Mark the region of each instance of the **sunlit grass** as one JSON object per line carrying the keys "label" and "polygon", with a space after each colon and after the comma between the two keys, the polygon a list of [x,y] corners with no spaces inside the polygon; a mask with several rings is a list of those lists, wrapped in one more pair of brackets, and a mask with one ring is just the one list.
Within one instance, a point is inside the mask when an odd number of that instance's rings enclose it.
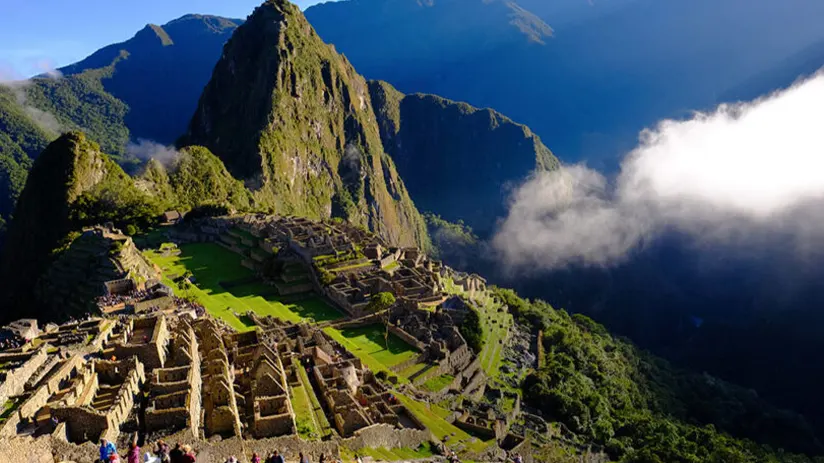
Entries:
{"label": "sunlit grass", "polygon": [[[246,331],[254,329],[249,320],[236,317],[233,313],[244,314],[250,310],[261,316],[269,315],[296,323],[308,319],[319,322],[340,319],[344,315],[316,296],[296,303],[284,303],[279,300],[275,288],[256,281],[254,273],[241,265],[241,257],[233,252],[216,244],[210,243],[195,243],[181,245],[179,255],[165,255],[156,251],[146,251],[145,255],[162,270],[165,283],[171,286],[178,296],[190,296],[199,301],[212,316],[225,320],[232,327],[240,331]],[[196,284],[187,289],[180,288],[170,277],[183,275],[187,271],[192,271]]]}

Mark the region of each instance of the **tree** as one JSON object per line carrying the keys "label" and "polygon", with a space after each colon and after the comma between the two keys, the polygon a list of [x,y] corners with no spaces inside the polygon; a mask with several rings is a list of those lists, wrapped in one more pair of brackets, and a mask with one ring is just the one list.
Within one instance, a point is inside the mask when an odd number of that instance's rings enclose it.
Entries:
{"label": "tree", "polygon": [[367,310],[373,312],[379,312],[387,309],[395,304],[396,300],[395,296],[389,292],[382,292],[372,296],[368,305],[367,306]]}
{"label": "tree", "polygon": [[475,308],[470,306],[467,315],[461,324],[459,330],[469,346],[477,353],[481,351],[484,340],[483,331],[479,314]]}

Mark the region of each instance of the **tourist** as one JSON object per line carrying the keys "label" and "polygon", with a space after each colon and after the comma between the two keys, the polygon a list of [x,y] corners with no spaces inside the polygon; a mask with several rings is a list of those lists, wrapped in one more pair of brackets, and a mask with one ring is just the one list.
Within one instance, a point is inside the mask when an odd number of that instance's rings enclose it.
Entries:
{"label": "tourist", "polygon": [[105,463],[109,461],[109,456],[116,453],[116,449],[113,443],[109,442],[106,438],[101,439],[101,444],[99,449],[100,457],[100,462]]}
{"label": "tourist", "polygon": [[516,454],[513,460],[514,460],[514,463],[523,463],[523,459],[521,455],[519,454],[520,453]]}
{"label": "tourist", "polygon": [[120,463],[120,460],[118,455],[115,451],[115,453],[109,454],[108,458],[108,462],[111,463]]}
{"label": "tourist", "polygon": [[225,463],[238,463],[238,461],[236,457],[234,456],[230,456],[226,461]]}
{"label": "tourist", "polygon": [[319,457],[319,463],[325,463],[325,454],[321,453]]}
{"label": "tourist", "polygon": [[251,463],[261,463],[261,458],[257,452],[255,452],[252,454]]}
{"label": "tourist", "polygon": [[310,463],[309,460],[309,458],[304,456],[302,452],[299,452],[299,463]]}
{"label": "tourist", "polygon": [[170,463],[183,463],[183,457],[184,453],[182,448],[182,444],[179,442],[177,442],[173,450],[169,451]]}
{"label": "tourist", "polygon": [[129,445],[129,449],[127,453],[127,463],[140,463],[140,448],[137,444],[138,435],[139,434],[135,433],[133,438]]}
{"label": "tourist", "polygon": [[279,454],[278,450],[275,450],[274,449],[272,462],[275,463],[285,463],[284,457]]}
{"label": "tourist", "polygon": [[162,440],[158,440],[156,444],[155,450],[155,454],[156,454],[161,463],[170,463],[170,457],[169,446]]}
{"label": "tourist", "polygon": [[189,445],[184,445],[182,448],[184,455],[183,453],[182,462],[185,463],[194,463],[196,462],[196,458],[192,449]]}

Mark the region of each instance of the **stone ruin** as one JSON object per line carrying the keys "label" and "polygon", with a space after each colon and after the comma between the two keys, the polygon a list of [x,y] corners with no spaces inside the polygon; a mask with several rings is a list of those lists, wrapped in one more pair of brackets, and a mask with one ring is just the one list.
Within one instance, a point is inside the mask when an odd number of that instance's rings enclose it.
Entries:
{"label": "stone ruin", "polygon": [[130,318],[122,325],[119,333],[111,338],[106,347],[106,354],[110,354],[118,358],[137,356],[144,365],[150,370],[163,367],[166,359],[166,346],[170,338],[170,334],[165,316],[161,315],[149,317]]}
{"label": "stone ruin", "polygon": [[411,415],[385,387],[377,381],[372,371],[363,368],[359,360],[348,359],[341,362],[325,364],[319,362],[311,370],[333,418],[335,427],[342,436],[350,436],[357,430],[380,423],[403,427],[400,416],[408,419]]}
{"label": "stone ruin", "polygon": [[[325,295],[339,307],[353,316],[363,316],[372,296],[382,292],[392,293],[398,299],[406,300],[418,305],[433,307],[442,303],[448,296],[442,291],[439,271],[440,263],[428,259],[415,248],[393,249],[391,262],[400,262],[394,270],[382,270],[380,264],[355,273],[339,274],[333,283],[323,289]],[[370,252],[378,257],[377,262],[384,262],[386,258],[383,254],[381,246],[376,243]]]}
{"label": "stone ruin", "polygon": [[149,401],[145,411],[145,425],[148,432],[168,434],[184,429],[188,430],[193,438],[199,436],[201,413],[201,363],[195,331],[191,325],[185,318],[181,318],[175,328],[171,338],[169,358],[164,368],[157,368],[152,372],[149,387]]}
{"label": "stone ruin", "polygon": [[341,436],[350,436],[362,429],[379,424],[384,424],[399,428],[418,429],[423,428],[412,416],[376,378],[373,372],[362,365],[361,361],[328,336],[321,330],[306,324],[296,325],[271,317],[258,317],[252,311],[248,315],[262,330],[265,336],[284,340],[283,348],[292,358],[292,363],[297,368],[308,368],[318,388],[318,395],[326,404],[331,423]]}
{"label": "stone ruin", "polygon": [[[481,392],[485,384],[485,375],[480,367],[480,359],[475,355],[460,333],[457,325],[448,311],[441,309],[433,311],[421,309],[409,301],[403,301],[390,309],[388,320],[392,332],[411,344],[419,346],[423,354],[413,362],[436,365],[422,376],[411,378],[417,384],[437,375],[450,375],[456,378],[454,385],[466,394]],[[403,364],[396,367],[402,369],[408,365]]]}
{"label": "stone ruin", "polygon": [[[88,320],[63,325],[44,335],[55,341],[61,333],[79,331],[96,333],[91,340],[58,348],[44,342],[36,349],[0,353],[7,379],[0,387],[0,395],[14,401],[16,407],[8,419],[0,424],[0,439],[34,436],[49,441],[43,444],[62,455],[72,455],[104,437],[122,446],[130,433],[137,430],[146,441],[169,436],[208,447],[207,443],[242,439],[248,443],[263,442],[297,450],[332,444],[335,453],[339,442],[351,448],[410,446],[415,447],[433,437],[358,359],[314,325],[289,323],[278,319],[251,315],[259,329],[239,334],[207,316],[193,321],[187,317],[167,315]],[[305,386],[305,392],[323,406],[312,413],[321,413],[331,425],[323,443],[302,441],[298,436],[291,387],[298,385]]]}
{"label": "stone ruin", "polygon": [[85,365],[77,376],[63,389],[54,394],[38,416],[38,423],[44,420],[46,413],[55,418],[60,426],[65,426],[70,442],[96,441],[104,437],[115,440],[119,434],[119,427],[130,415],[145,378],[143,364],[135,357],[119,361],[96,360]]}

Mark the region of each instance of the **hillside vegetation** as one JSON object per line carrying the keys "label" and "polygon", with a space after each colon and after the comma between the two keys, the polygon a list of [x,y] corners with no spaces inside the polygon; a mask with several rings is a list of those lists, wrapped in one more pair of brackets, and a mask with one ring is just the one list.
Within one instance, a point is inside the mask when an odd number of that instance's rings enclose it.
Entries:
{"label": "hillside vegetation", "polygon": [[5,222],[10,218],[17,200],[24,186],[34,156],[44,149],[52,135],[38,126],[18,103],[17,96],[13,90],[7,87],[0,86],[0,237],[2,237]]}
{"label": "hillside vegetation", "polygon": [[506,303],[516,317],[541,331],[538,369],[527,377],[523,385],[524,396],[528,403],[564,424],[573,438],[602,445],[613,459],[629,462],[802,462],[811,460],[803,456],[792,456],[774,449],[819,454],[824,450],[810,427],[800,415],[773,407],[758,397],[756,393],[709,376],[677,370],[663,360],[640,351],[630,342],[611,336],[604,327],[581,315],[570,315],[539,300],[530,301],[520,298],[511,290],[495,289],[494,294]]}

